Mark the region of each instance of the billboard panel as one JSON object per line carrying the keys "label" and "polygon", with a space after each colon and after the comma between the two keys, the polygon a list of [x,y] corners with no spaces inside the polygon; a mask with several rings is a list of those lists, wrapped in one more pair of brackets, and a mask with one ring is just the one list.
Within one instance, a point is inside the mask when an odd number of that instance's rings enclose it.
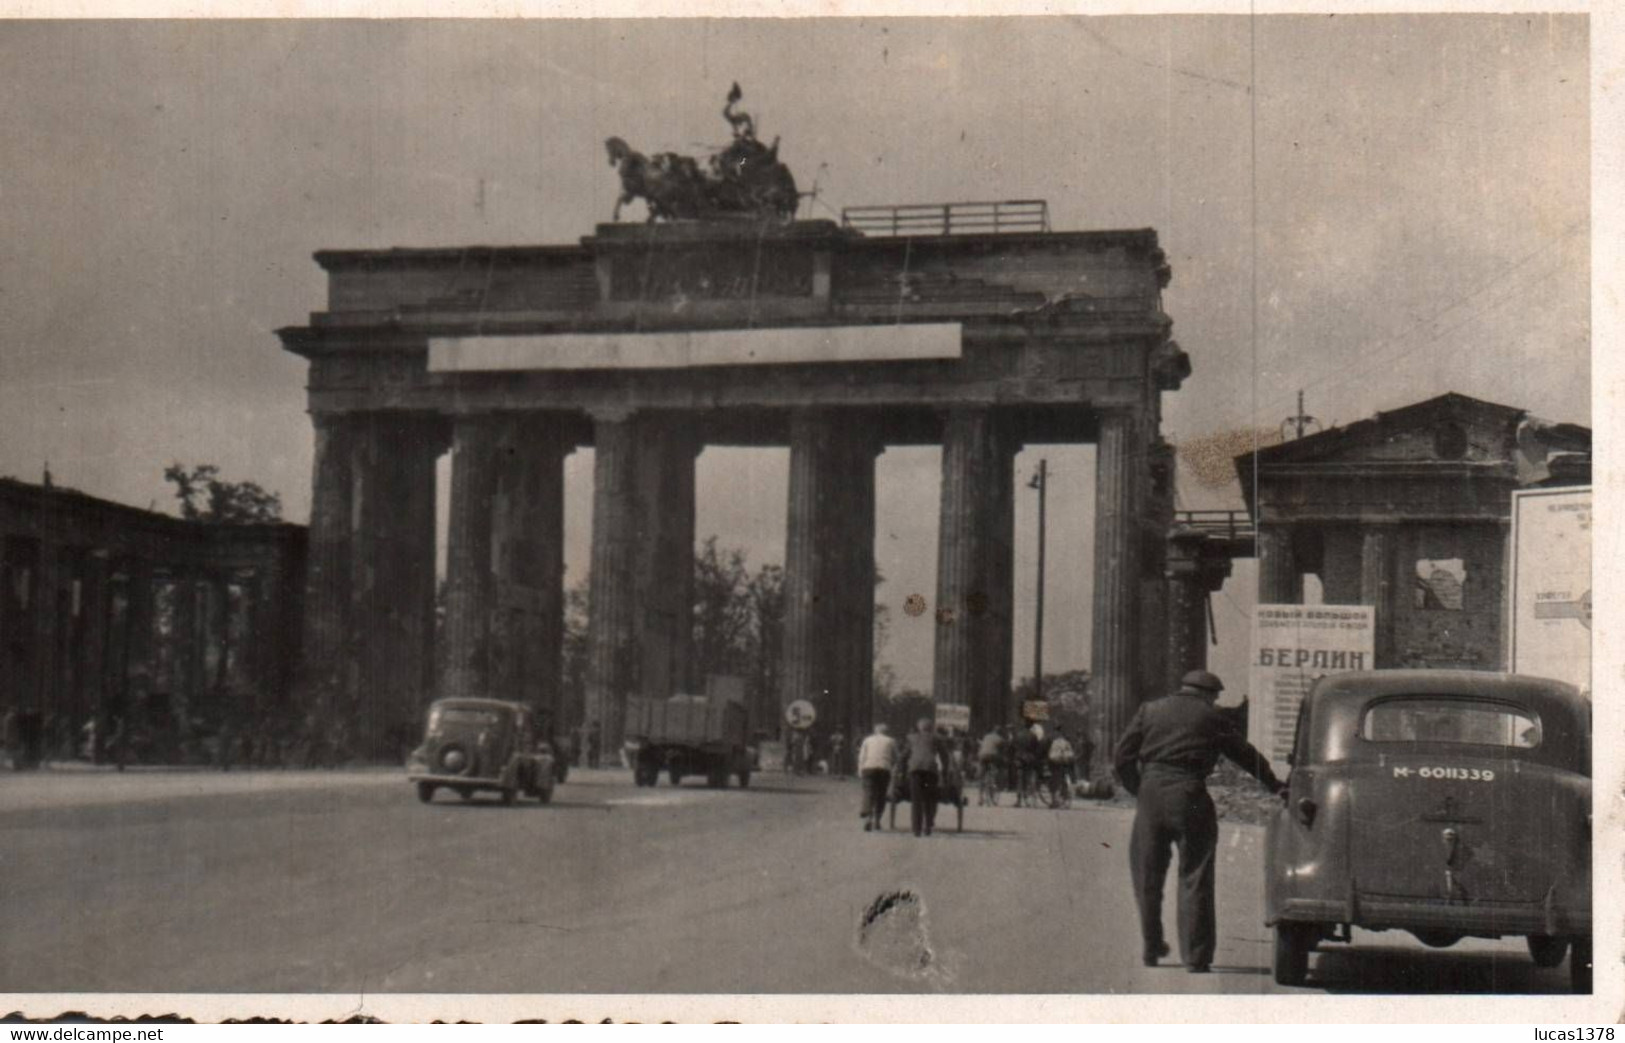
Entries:
{"label": "billboard panel", "polygon": [[1588,692],[1591,688],[1592,583],[1591,574],[1591,491],[1590,487],[1524,490],[1513,493],[1508,640],[1509,667],[1513,672],[1564,680]]}
{"label": "billboard panel", "polygon": [[1374,668],[1374,608],[1370,606],[1265,604],[1256,607],[1252,625],[1252,651],[1249,678],[1249,741],[1268,757],[1278,773],[1285,770],[1299,706],[1313,682],[1326,674]]}

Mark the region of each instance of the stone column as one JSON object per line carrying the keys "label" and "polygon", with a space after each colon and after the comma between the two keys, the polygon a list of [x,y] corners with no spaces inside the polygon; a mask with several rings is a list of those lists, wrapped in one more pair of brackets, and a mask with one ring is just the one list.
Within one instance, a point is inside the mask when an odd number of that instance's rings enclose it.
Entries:
{"label": "stone column", "polygon": [[497,697],[525,703],[546,712],[552,727],[561,723],[560,691],[563,624],[564,525],[563,460],[574,448],[555,421],[545,417],[527,417],[511,425],[498,452],[492,541],[495,566],[495,614],[492,625],[492,691]]}
{"label": "stone column", "polygon": [[[1146,506],[1143,512],[1143,558],[1140,602],[1141,638],[1139,675],[1143,686],[1161,686],[1168,671],[1168,652],[1175,627],[1170,584],[1168,580],[1170,542],[1174,521],[1174,454],[1171,446],[1159,437],[1149,447]],[[1157,689],[1142,687],[1142,698],[1161,694]]]}
{"label": "stone column", "polygon": [[1209,594],[1220,589],[1231,570],[1231,561],[1205,534],[1182,529],[1171,535],[1168,542],[1166,574],[1167,638],[1163,654],[1165,669],[1147,677],[1160,677],[1165,691],[1174,691],[1185,672],[1206,668],[1209,643]]}
{"label": "stone column", "polygon": [[[338,708],[343,694],[351,595],[352,485],[352,431],[346,417],[317,414],[312,417],[315,430],[315,452],[303,613],[301,671],[297,684],[301,709],[328,717]],[[132,576],[132,634],[137,634],[136,589],[139,585]],[[132,638],[132,651],[138,644]]]}
{"label": "stone column", "polygon": [[362,749],[371,757],[394,759],[422,719],[422,710],[433,693],[435,560],[435,465],[442,448],[441,426],[426,418],[375,415],[360,423],[354,460],[355,515],[359,518],[352,564],[352,639],[359,671],[355,711]]}
{"label": "stone column", "polygon": [[598,736],[601,757],[613,757],[623,741],[625,700],[640,689],[641,656],[637,643],[635,571],[640,520],[636,487],[637,427],[630,412],[606,412],[594,415],[594,492],[584,724]]}
{"label": "stone column", "polygon": [[111,570],[108,552],[103,548],[95,548],[85,555],[80,607],[81,618],[78,655],[79,697],[72,716],[75,728],[90,715],[98,713],[105,699],[108,672],[107,661],[111,645],[108,625],[111,608]]}
{"label": "stone column", "polygon": [[492,565],[492,510],[495,491],[499,422],[487,415],[458,416],[453,422],[452,439],[453,450],[443,655],[439,694],[444,697],[488,697],[490,690],[490,634],[494,592]]}
{"label": "stone column", "polygon": [[174,712],[186,720],[196,712],[200,686],[202,647],[201,633],[204,614],[201,610],[197,572],[189,565],[179,565],[172,571],[173,623],[170,646],[172,697],[175,701]]}
{"label": "stone column", "polygon": [[979,733],[1002,721],[1010,710],[1011,622],[1013,591],[1013,443],[988,409],[952,410],[945,416],[939,527],[936,630],[933,684],[935,702],[970,706],[972,731]]}
{"label": "stone column", "polygon": [[1304,593],[1303,576],[1295,554],[1293,532],[1290,526],[1261,524],[1256,539],[1258,555],[1259,589],[1258,599],[1260,604],[1302,604]]}
{"label": "stone column", "polygon": [[876,570],[874,550],[876,497],[875,460],[882,447],[862,430],[843,423],[837,444],[835,465],[839,472],[835,510],[829,520],[835,527],[836,554],[831,575],[835,605],[832,636],[835,654],[835,669],[829,688],[833,696],[821,738],[839,731],[846,736],[848,752],[872,727],[874,716],[874,621]]}
{"label": "stone column", "polygon": [[799,411],[791,416],[791,452],[784,587],[785,597],[780,709],[797,699],[808,699],[819,709],[814,734],[822,739],[838,729],[847,733],[867,725],[873,715],[874,461],[881,446],[858,423],[835,412]]}
{"label": "stone column", "polygon": [[1396,555],[1394,526],[1385,525],[1368,525],[1362,529],[1360,589],[1360,604],[1375,607],[1374,646],[1374,668],[1386,668],[1400,665],[1393,659],[1393,632]]}
{"label": "stone column", "polygon": [[1142,542],[1140,519],[1146,470],[1145,443],[1138,416],[1125,412],[1107,412],[1100,417],[1096,465],[1094,575],[1091,686],[1091,724],[1094,735],[1092,778],[1108,777],[1115,745],[1142,698],[1138,683],[1139,604]]}
{"label": "stone column", "polygon": [[694,692],[703,688],[704,679],[691,677],[694,587],[695,501],[695,459],[703,446],[686,432],[684,424],[659,418],[641,417],[636,420],[637,438],[634,485],[638,523],[634,570],[634,625],[638,633],[640,695],[662,699],[682,691]]}

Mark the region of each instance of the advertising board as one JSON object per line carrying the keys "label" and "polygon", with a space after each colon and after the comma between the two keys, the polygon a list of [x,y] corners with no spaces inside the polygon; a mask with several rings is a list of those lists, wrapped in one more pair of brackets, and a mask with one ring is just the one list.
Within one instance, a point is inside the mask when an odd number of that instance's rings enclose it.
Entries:
{"label": "advertising board", "polygon": [[1285,770],[1299,707],[1310,686],[1321,676],[1351,670],[1373,669],[1375,609],[1371,606],[1262,604],[1254,610],[1249,681],[1249,741],[1269,758],[1278,773]]}
{"label": "advertising board", "polygon": [[1589,693],[1591,686],[1592,583],[1591,574],[1591,488],[1532,489],[1513,493],[1508,634],[1508,661],[1510,671],[1564,680]]}

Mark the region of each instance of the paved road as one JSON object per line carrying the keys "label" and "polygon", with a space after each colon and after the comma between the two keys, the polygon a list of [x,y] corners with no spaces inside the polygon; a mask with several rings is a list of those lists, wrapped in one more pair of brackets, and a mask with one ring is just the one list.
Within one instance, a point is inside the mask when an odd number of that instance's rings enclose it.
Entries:
{"label": "paved road", "polygon": [[[574,772],[549,806],[460,802],[444,795],[425,808],[395,772],[131,773],[0,775],[0,992],[61,991],[210,992],[758,992],[1281,993],[1268,977],[1269,936],[1261,924],[1261,829],[1225,826],[1221,835],[1220,947],[1212,976],[1138,967],[1134,915],[1126,884],[1127,811],[1097,806],[1069,811],[969,807],[965,831],[916,840],[905,832],[864,834],[857,819],[855,782],[758,776],[750,789],[634,788],[626,772]],[[1320,955],[1311,967],[1317,989],[1333,991],[1564,992],[1565,972],[1536,970],[1518,942],[1471,943],[1433,952],[1392,933],[1360,936],[1357,948]],[[876,921],[864,928],[865,910],[899,891]]]}

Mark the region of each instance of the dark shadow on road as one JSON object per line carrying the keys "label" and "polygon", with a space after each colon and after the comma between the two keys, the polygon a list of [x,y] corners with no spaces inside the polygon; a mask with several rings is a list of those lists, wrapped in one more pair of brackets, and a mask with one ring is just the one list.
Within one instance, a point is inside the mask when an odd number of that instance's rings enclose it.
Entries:
{"label": "dark shadow on road", "polygon": [[[760,794],[789,795],[807,797],[820,795],[822,791],[794,787],[762,785],[753,782],[750,786],[743,788],[733,786],[727,787],[725,791],[744,796]],[[705,790],[711,787],[700,785],[693,786],[681,785],[674,788],[680,790]],[[665,786],[656,787],[657,791],[674,789],[666,784]]]}
{"label": "dark shadow on road", "polygon": [[601,802],[560,800],[556,798],[548,804],[542,804],[533,800],[521,799],[512,805],[506,805],[497,799],[483,799],[477,798],[467,801],[442,800],[437,798],[432,806],[447,808],[464,808],[472,810],[494,810],[522,814],[528,811],[573,811],[592,810],[606,812],[613,810],[612,806]]}
{"label": "dark shadow on road", "polygon": [[1332,993],[1451,994],[1497,993],[1502,994],[1566,992],[1567,970],[1540,972],[1528,957],[1518,953],[1454,952],[1448,950],[1418,951],[1390,946],[1325,946],[1312,958],[1309,984]]}

